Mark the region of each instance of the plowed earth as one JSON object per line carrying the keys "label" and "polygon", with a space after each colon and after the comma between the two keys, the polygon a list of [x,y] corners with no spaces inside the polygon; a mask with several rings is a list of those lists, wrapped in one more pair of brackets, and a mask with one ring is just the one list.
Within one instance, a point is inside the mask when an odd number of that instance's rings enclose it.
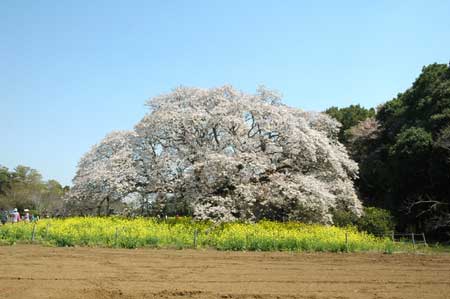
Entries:
{"label": "plowed earth", "polygon": [[305,253],[222,252],[211,250],[106,249],[98,248],[56,248],[28,245],[0,246],[0,298],[195,298],[340,298],[450,298],[450,255],[430,255],[398,254],[388,255],[369,253],[357,254]]}

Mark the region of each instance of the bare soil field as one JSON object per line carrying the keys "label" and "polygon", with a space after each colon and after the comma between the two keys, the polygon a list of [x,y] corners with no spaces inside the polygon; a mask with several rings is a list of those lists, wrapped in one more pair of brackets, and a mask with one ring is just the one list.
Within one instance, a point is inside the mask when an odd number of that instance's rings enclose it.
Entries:
{"label": "bare soil field", "polygon": [[30,245],[0,246],[0,298],[187,298],[341,298],[450,298],[450,255],[429,255],[399,254],[387,255],[371,253],[347,254],[320,253],[250,252],[223,252],[211,250],[106,249],[100,248],[55,248]]}

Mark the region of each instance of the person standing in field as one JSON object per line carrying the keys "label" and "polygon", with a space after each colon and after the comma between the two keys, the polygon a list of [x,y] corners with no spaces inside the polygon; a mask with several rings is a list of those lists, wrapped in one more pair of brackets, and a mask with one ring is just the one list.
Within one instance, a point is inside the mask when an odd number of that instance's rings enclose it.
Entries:
{"label": "person standing in field", "polygon": [[30,222],[30,218],[29,209],[24,209],[24,215],[23,220],[26,222]]}
{"label": "person standing in field", "polygon": [[3,225],[7,223],[8,219],[8,214],[7,210],[4,210],[3,207],[0,211],[0,216],[1,224]]}
{"label": "person standing in field", "polygon": [[12,222],[15,223],[20,222],[21,218],[17,208],[14,208],[12,215]]}

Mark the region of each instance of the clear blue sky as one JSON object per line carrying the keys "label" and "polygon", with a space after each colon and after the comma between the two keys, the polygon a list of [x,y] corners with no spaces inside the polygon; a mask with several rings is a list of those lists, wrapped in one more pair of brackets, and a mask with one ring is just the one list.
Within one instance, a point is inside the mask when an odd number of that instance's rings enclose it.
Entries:
{"label": "clear blue sky", "polygon": [[131,129],[146,112],[145,101],[152,96],[168,92],[178,85],[212,87],[229,83],[242,90],[252,93],[260,83],[281,91],[287,104],[309,110],[323,110],[332,105],[343,106],[359,103],[368,107],[390,100],[398,93],[408,88],[423,66],[432,62],[448,63],[450,56],[450,1],[193,1],[80,1],[45,1],[1,0],[0,9],[0,163],[10,168],[23,164],[38,169],[46,179],[54,178],[65,184],[70,184],[80,156],[111,130]]}

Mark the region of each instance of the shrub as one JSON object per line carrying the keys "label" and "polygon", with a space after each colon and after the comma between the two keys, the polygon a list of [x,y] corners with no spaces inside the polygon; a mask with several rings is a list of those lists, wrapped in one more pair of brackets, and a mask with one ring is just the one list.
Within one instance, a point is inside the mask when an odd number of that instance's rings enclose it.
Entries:
{"label": "shrub", "polygon": [[357,221],[357,226],[360,231],[365,231],[369,233],[378,235],[391,233],[394,230],[395,224],[391,215],[389,211],[383,209],[372,207],[364,208],[364,215],[360,217]]}
{"label": "shrub", "polygon": [[333,218],[333,222],[335,226],[342,227],[353,226],[357,224],[358,218],[355,214],[349,211],[339,210],[335,210],[332,212]]}

